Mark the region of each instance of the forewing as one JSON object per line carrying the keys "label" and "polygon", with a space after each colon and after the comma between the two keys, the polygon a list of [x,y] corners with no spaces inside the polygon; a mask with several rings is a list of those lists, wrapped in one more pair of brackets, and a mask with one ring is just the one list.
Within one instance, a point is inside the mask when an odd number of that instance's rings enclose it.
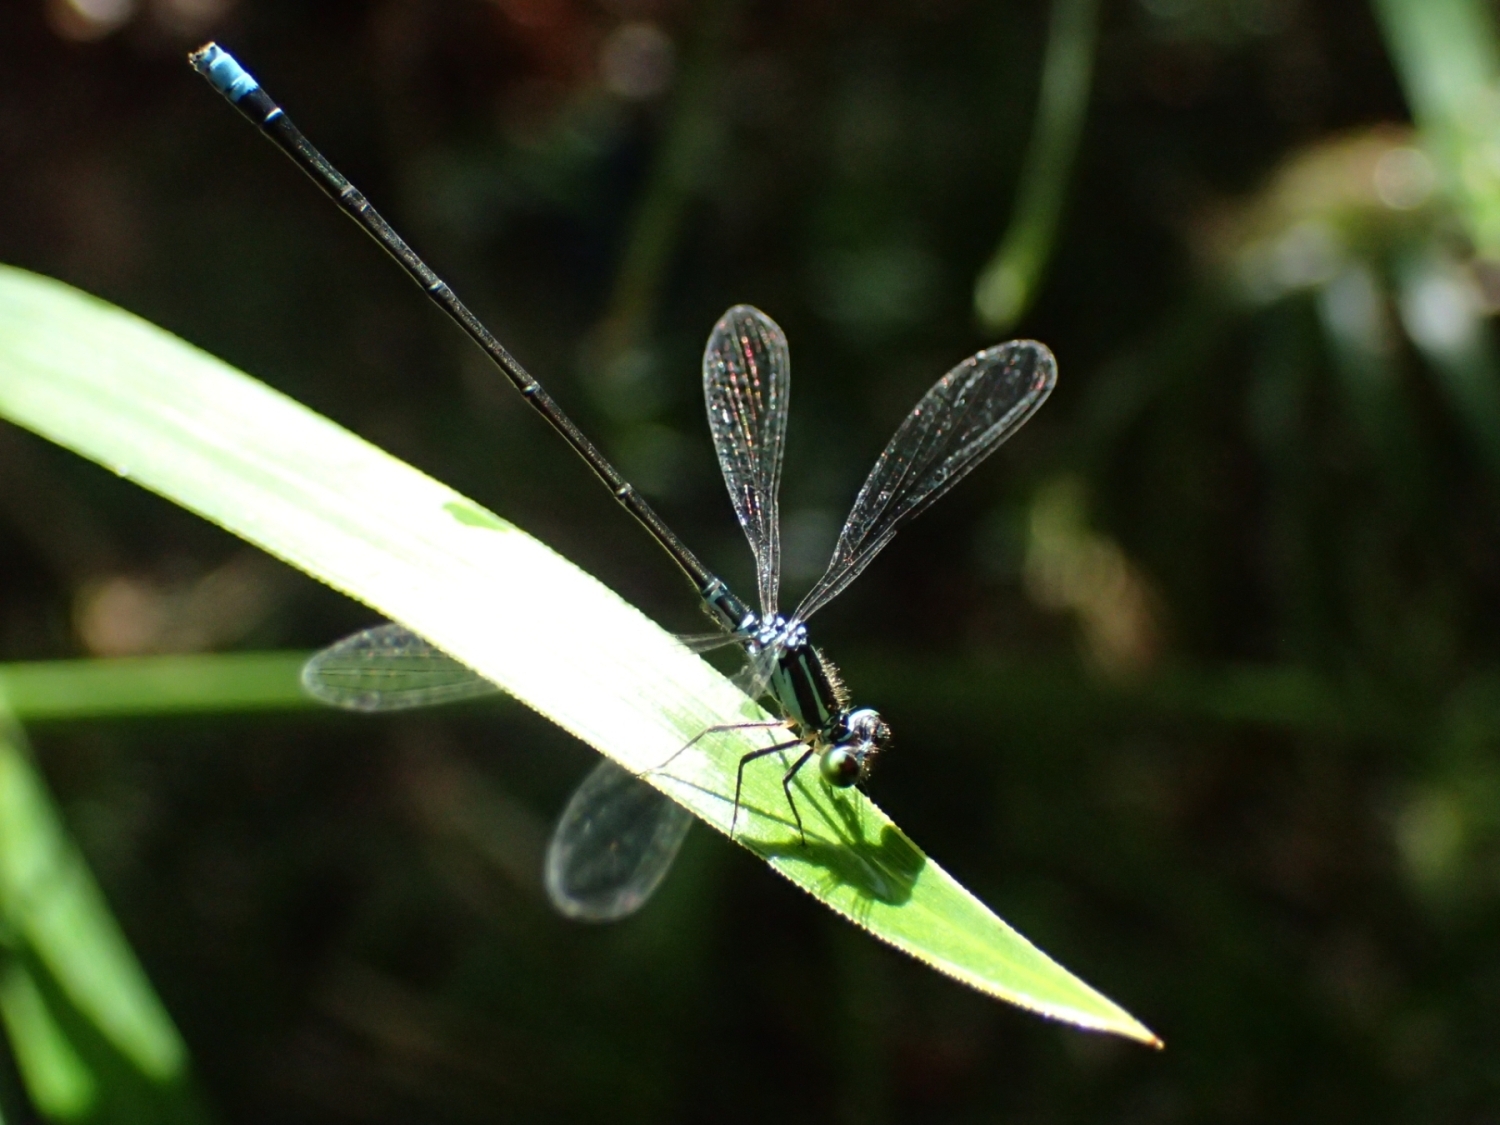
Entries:
{"label": "forewing", "polygon": [[1008,438],[1042,405],[1056,382],[1056,363],[1049,349],[1036,341],[1014,341],[981,351],[943,376],[918,402],[875,463],[843,527],[829,567],[795,612],[803,621],[838,595],[878,555],[902,525],[943,495]]}
{"label": "forewing", "polygon": [[574,793],[557,823],[545,859],[545,886],[550,900],[560,913],[580,921],[610,923],[638,911],[653,894],[672,865],[693,819],[689,812],[609,759],[602,759]]}
{"label": "forewing", "polygon": [[500,689],[402,625],[385,624],[353,634],[312,656],[303,667],[301,679],[305,691],[322,702],[346,709],[371,712],[407,709],[457,701],[495,693]]}
{"label": "forewing", "polygon": [[776,613],[780,570],[778,496],[789,396],[789,355],[785,336],[775,322],[753,307],[741,304],[728,310],[714,327],[705,350],[703,365],[704,389],[709,425],[731,501],[754,554],[762,615],[770,616]]}

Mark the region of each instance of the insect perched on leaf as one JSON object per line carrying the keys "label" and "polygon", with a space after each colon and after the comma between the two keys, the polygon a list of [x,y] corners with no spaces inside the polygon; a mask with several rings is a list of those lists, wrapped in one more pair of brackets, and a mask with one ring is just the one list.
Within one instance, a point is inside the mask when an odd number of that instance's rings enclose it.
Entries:
{"label": "insect perched on leaf", "polygon": [[[803,826],[791,785],[801,769],[816,757],[820,777],[835,788],[864,781],[873,760],[890,742],[890,729],[875,710],[852,706],[835,674],[809,640],[806,622],[858,576],[903,525],[946,492],[1019,428],[1045,400],[1055,381],[1056,367],[1048,348],[1031,341],[1010,342],[978,352],[942,377],[918,402],[877,460],[848,515],[825,573],[788,616],[778,610],[780,574],[778,495],[789,395],[789,359],[785,336],[771,319],[750,306],[736,306],[717,322],[704,353],[703,376],[709,421],[728,491],[755,558],[760,608],[727,621],[718,610],[728,590],[719,582],[704,599],[726,630],[685,641],[700,651],[738,643],[748,656],[738,684],[753,698],[767,698],[782,717],[777,722],[708,728],[702,734],[757,725],[780,730],[787,736],[740,758],[730,830],[737,818],[745,768],[759,758],[792,750],[797,754],[783,776],[783,788],[799,832]],[[666,874],[691,822],[691,814],[651,786],[606,758],[571,797],[553,833],[546,865],[548,893],[560,910],[572,916],[601,921],[625,916],[642,906]],[[488,682],[399,625],[383,625],[351,636],[312,658],[303,676],[310,691],[328,703],[365,710],[386,710],[437,703],[496,690]]]}
{"label": "insect perched on leaf", "polygon": [[[748,658],[738,681],[749,696],[769,700],[781,716],[772,722],[708,728],[691,741],[717,731],[758,726],[787,735],[740,758],[730,828],[737,822],[745,768],[762,757],[795,751],[781,782],[799,834],[803,824],[792,789],[799,772],[815,758],[822,781],[843,789],[860,783],[890,739],[890,730],[874,709],[853,706],[831,668],[809,641],[806,622],[860,574],[903,525],[948,491],[1018,429],[1043,403],[1056,381],[1055,359],[1043,344],[1016,340],[980,351],[944,375],[918,402],[877,459],[844,524],[827,570],[790,615],[779,612],[780,552],[778,498],[789,397],[789,359],[785,335],[771,319],[749,305],[734,306],[718,321],[705,349],[703,375],[709,422],[729,496],[755,556],[760,612],[753,611],[696,557],[537,382],[347,180],[312,146],[273,99],[226,51],[211,43],[190,55],[193,66],[391,254],[432,300],[460,325],[688,575],[721,632],[685,641],[699,651],[739,644]],[[641,779],[605,759],[572,795],[554,831],[546,862],[546,887],[557,908],[573,917],[597,921],[625,917],[645,903],[668,871],[692,820],[689,813]],[[432,705],[495,692],[494,685],[401,625],[387,624],[356,633],[315,655],[304,668],[303,683],[317,698],[344,708],[376,712]]]}

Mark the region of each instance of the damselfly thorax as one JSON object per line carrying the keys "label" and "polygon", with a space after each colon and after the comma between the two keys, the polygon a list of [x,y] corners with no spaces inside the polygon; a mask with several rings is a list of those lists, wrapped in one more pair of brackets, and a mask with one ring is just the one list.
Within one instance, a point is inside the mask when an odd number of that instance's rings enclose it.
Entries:
{"label": "damselfly thorax", "polygon": [[[745,767],[758,759],[795,749],[799,752],[783,776],[783,789],[800,836],[805,842],[805,830],[792,787],[798,773],[816,756],[819,776],[832,787],[849,788],[866,780],[877,756],[890,747],[891,730],[877,712],[869,708],[850,708],[849,694],[833,665],[809,642],[805,622],[775,614],[763,619],[752,614],[743,620],[732,636],[743,644],[748,662],[740,680],[751,697],[768,697],[781,713],[780,723],[732,724],[707,728],[684,747],[684,751],[708,734],[781,725],[794,737],[744,754],[738,764],[730,829],[732,835],[739,817]],[[668,768],[675,755],[658,770]]]}

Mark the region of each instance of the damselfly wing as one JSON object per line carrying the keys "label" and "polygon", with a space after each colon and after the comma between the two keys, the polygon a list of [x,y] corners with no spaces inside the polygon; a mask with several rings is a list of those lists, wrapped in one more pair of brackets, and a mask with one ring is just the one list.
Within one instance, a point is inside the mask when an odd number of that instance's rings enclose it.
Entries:
{"label": "damselfly wing", "polygon": [[[855,500],[825,572],[789,617],[777,612],[780,575],[778,497],[789,395],[789,353],[784,335],[774,321],[750,306],[736,306],[717,323],[704,352],[703,377],[709,421],[726,486],[755,560],[760,610],[725,632],[691,640],[697,650],[738,643],[747,653],[747,668],[740,681],[750,695],[766,699],[782,716],[785,736],[741,760],[739,775],[756,758],[793,749],[797,755],[782,781],[796,824],[802,825],[791,787],[797,772],[815,757],[826,782],[845,787],[862,781],[890,734],[876,712],[846,704],[806,633],[806,620],[848,587],[905,524],[960,481],[1039,409],[1055,383],[1055,362],[1043,344],[1019,340],[982,351],[951,370],[921,398],[881,454]],[[605,759],[574,793],[554,830],[546,861],[546,888],[558,910],[591,922],[621,919],[645,904],[673,863],[691,820],[689,813],[645,782]],[[489,683],[401,626],[385,625],[349,637],[310,660],[303,678],[311,693],[331,704],[359,710],[392,710],[468,698],[495,690]]]}

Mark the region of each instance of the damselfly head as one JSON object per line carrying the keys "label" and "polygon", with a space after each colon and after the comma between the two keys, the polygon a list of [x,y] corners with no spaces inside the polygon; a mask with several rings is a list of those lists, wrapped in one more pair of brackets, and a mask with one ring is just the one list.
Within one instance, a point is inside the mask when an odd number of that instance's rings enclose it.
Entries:
{"label": "damselfly head", "polygon": [[874,709],[861,708],[848,713],[845,735],[821,754],[819,761],[820,772],[826,782],[838,788],[847,788],[862,782],[868,775],[874,758],[889,747],[891,735],[889,727]]}

